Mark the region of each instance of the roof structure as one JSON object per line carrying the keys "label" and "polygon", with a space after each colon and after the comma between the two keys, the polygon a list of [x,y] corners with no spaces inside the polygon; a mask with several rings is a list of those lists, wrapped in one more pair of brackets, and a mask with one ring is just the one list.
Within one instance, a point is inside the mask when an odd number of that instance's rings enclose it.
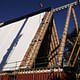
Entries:
{"label": "roof structure", "polygon": [[45,14],[45,12],[43,12],[38,14],[37,14],[28,18],[25,17],[24,19],[17,21],[14,22],[3,26],[0,28],[0,39],[1,37],[0,42],[0,70],[14,70],[16,66],[16,69],[18,69],[20,65],[22,60],[23,60],[24,56],[30,45],[39,27],[40,23],[41,23],[43,18]]}
{"label": "roof structure", "polygon": [[[1,23],[0,32],[0,38],[1,36],[0,42],[1,46],[0,44],[0,71],[8,71],[21,69],[26,68],[31,69],[34,65],[35,63],[39,65],[35,65],[35,67],[49,67],[49,68],[53,66],[54,63],[50,60],[54,57],[49,57],[53,55],[51,54],[52,50],[56,48],[58,45],[59,47],[59,42],[58,35],[56,30],[55,21],[53,19],[53,10],[50,9],[50,8],[46,8],[48,9],[41,10],[38,12],[37,12],[27,15],[11,20],[4,23]],[[39,57],[46,57],[43,59],[38,60]],[[42,64],[41,66],[42,62],[44,62],[43,66]],[[55,47],[53,49],[52,45],[53,46]],[[53,38],[55,39],[57,40],[53,40]],[[54,43],[56,45],[53,45]]]}
{"label": "roof structure", "polygon": [[[41,10],[38,12],[33,13],[28,15],[23,16],[0,24],[0,55],[0,70],[2,71],[11,70],[15,70],[19,69],[26,68],[30,69],[34,67],[43,67],[52,68],[57,66],[59,67],[63,66],[63,55],[65,47],[66,40],[67,38],[68,28],[71,12],[72,9],[72,12],[77,32],[79,31],[76,17],[74,9],[73,10],[72,6],[77,4],[77,2],[72,2],[74,3],[71,3],[55,9],[50,9],[50,8],[42,10]],[[58,35],[57,33],[55,21],[53,16],[53,12],[57,11],[55,10],[60,10],[64,8],[64,9],[66,8],[69,7],[69,9],[68,11],[65,25],[61,40],[61,44],[59,41]],[[41,57],[41,59],[40,60],[37,58]],[[42,65],[43,63],[44,61],[44,65]],[[69,63],[71,62],[69,61],[68,61]],[[43,56],[43,60],[42,58]],[[66,6],[68,7],[65,7]],[[36,63],[38,64],[35,64]]]}
{"label": "roof structure", "polygon": [[[78,75],[80,74],[79,72],[80,60],[80,31],[77,20],[75,12],[75,10],[73,7],[73,6],[79,4],[76,2],[72,2],[74,3],[71,3],[55,9],[47,9],[32,14],[17,18],[7,22],[3,23],[0,24],[1,25],[0,30],[0,68],[1,74],[4,75],[6,74],[6,70],[9,75],[8,71],[12,72],[10,74],[13,75],[17,73],[18,74],[17,77],[21,77],[20,76],[19,74],[23,75],[22,73],[26,74],[30,73],[30,75],[33,75],[31,80],[36,78],[34,76],[34,74],[38,75],[38,79],[42,80],[39,77],[38,72],[40,73],[41,72],[45,74],[44,72],[48,72],[48,68],[50,72],[46,78],[47,80],[56,79],[56,80],[61,78],[61,80],[70,78],[69,79],[71,80],[71,78],[75,80],[76,76],[76,73],[79,73]],[[68,10],[65,24],[61,40],[60,42],[57,33],[56,26],[53,14],[56,11],[67,8],[68,7],[69,7]],[[71,11],[72,13],[73,18],[75,25],[75,29],[71,32],[73,33],[68,34],[69,23],[70,21]],[[44,67],[48,67],[47,68],[46,70],[40,70]],[[37,71],[36,72],[35,68],[39,68],[39,70]],[[22,79],[20,78],[13,78],[16,79]],[[35,69],[31,71],[28,71],[32,69]],[[25,77],[21,78],[25,80]],[[63,74],[65,75],[63,78]],[[27,74],[26,77],[28,78]],[[70,75],[71,73],[72,77]],[[69,76],[66,76],[67,74]],[[44,77],[43,80],[45,80]],[[2,75],[1,77],[2,80]],[[66,72],[66,75],[65,74]]]}

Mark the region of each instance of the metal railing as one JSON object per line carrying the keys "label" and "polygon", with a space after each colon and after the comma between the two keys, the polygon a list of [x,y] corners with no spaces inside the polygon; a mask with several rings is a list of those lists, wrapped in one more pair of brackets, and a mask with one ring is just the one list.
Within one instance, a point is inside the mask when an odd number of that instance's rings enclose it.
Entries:
{"label": "metal railing", "polygon": [[[29,70],[29,68],[26,67],[29,66],[29,64],[28,65],[27,64],[25,66],[20,66],[21,63],[22,61],[16,61],[16,62],[5,63],[5,64],[0,65],[1,68],[3,66],[2,70],[0,70],[1,73],[2,71],[11,71],[14,70],[15,71],[15,70],[19,70],[19,69],[26,69],[26,70]],[[36,69],[36,68],[47,68],[47,66],[44,67],[40,67],[49,63],[47,59],[48,58],[48,56],[45,56],[45,57],[38,57],[37,60],[46,59],[47,61],[44,62],[44,61],[43,62],[40,62],[38,63],[38,62],[33,63],[33,67],[31,68],[30,71],[31,69]],[[36,66],[39,66],[39,67],[36,67]],[[31,59],[30,59],[31,60]],[[25,61],[24,61],[25,62]],[[3,65],[4,65],[4,66]]]}

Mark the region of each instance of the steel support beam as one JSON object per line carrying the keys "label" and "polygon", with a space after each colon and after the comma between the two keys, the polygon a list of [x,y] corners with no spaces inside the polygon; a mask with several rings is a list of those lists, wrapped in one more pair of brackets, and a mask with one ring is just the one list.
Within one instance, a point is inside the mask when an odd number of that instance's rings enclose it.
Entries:
{"label": "steel support beam", "polygon": [[62,36],[61,42],[58,55],[58,59],[57,66],[60,67],[62,66],[62,61],[64,50],[66,40],[68,29],[69,22],[70,18],[72,5],[70,5],[67,15],[66,21],[64,29]]}
{"label": "steel support beam", "polygon": [[76,56],[73,62],[72,66],[73,68],[75,64],[80,51],[80,46],[77,52]]}
{"label": "steel support beam", "polygon": [[73,2],[69,4],[67,4],[63,6],[56,8],[53,9],[53,12],[55,12],[66,9],[67,8],[71,5],[74,6],[78,4],[78,2],[76,1],[74,2]]}
{"label": "steel support beam", "polygon": [[74,44],[74,47],[73,48],[70,56],[67,64],[67,68],[69,66],[73,53],[77,44],[78,39],[79,39],[80,33],[79,31],[78,37],[77,36],[76,40]]}
{"label": "steel support beam", "polygon": [[51,39],[50,46],[52,45],[52,47],[50,47],[50,52],[49,51],[48,59],[51,60],[48,65],[49,69],[50,67],[51,69],[56,62],[57,57],[55,56],[54,58],[53,55],[56,55],[58,50],[57,50],[52,53],[53,49],[54,51],[56,47],[59,46],[59,39],[57,31],[55,21],[53,17],[53,23],[52,30]]}
{"label": "steel support beam", "polygon": [[74,44],[71,40],[67,39],[67,40],[72,46]]}
{"label": "steel support beam", "polygon": [[76,30],[78,34],[79,29],[76,16],[74,8],[72,8],[72,12],[73,16],[76,29]]}
{"label": "steel support beam", "polygon": [[[35,36],[34,39],[36,41],[34,43],[32,42],[32,46],[29,47],[30,48],[28,52],[27,51],[25,56],[20,66],[20,68],[25,68],[25,67],[30,69],[32,68],[34,62],[35,63],[35,60],[37,55],[40,47],[46,33],[46,31],[47,31],[49,24],[50,23],[51,19],[52,18],[53,12],[52,10],[48,12],[46,12],[45,16],[44,16],[44,19],[43,22],[42,22],[43,24],[41,24]],[[27,54],[28,54],[28,55]],[[27,56],[26,56],[27,55]],[[25,62],[24,62],[25,61]]]}
{"label": "steel support beam", "polygon": [[59,44],[59,39],[57,31],[55,21],[53,17],[53,26],[55,27],[53,27],[55,34],[56,39],[57,43],[56,45],[58,46]]}

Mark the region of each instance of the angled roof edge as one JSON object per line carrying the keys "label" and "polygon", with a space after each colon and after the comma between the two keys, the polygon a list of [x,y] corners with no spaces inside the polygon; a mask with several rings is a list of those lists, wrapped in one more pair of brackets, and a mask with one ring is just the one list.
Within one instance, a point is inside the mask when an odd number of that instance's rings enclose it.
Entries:
{"label": "angled roof edge", "polygon": [[2,22],[0,26],[1,27],[2,27],[9,24],[23,19],[26,18],[36,15],[43,12],[50,11],[51,10],[50,6],[49,8],[42,9],[38,11],[34,12],[31,13],[17,18],[15,18],[11,20],[5,21],[7,22]]}

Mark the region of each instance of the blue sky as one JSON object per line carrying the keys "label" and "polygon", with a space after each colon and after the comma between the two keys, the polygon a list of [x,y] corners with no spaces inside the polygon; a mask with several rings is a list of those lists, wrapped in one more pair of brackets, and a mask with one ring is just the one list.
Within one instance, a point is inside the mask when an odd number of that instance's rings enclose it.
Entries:
{"label": "blue sky", "polygon": [[[4,22],[8,20],[16,18],[24,15],[27,14],[40,10],[40,4],[39,6],[40,2],[41,1],[43,4],[43,8],[51,7],[54,8],[58,7],[62,5],[76,1],[77,0],[4,0],[0,0],[0,22]],[[56,23],[57,28],[58,32],[60,38],[63,31],[63,28],[64,26],[67,13],[67,9],[54,13],[54,16]],[[69,30],[70,33],[71,31],[73,27],[71,27],[75,25],[74,24],[72,19],[71,17],[71,22]],[[80,11],[79,12],[80,8],[78,7],[77,6],[76,12],[77,16],[79,16],[80,16],[80,15],[79,15]],[[78,18],[78,23],[79,21],[79,17]]]}
{"label": "blue sky", "polygon": [[29,13],[39,10],[40,8],[39,3],[40,5],[40,1],[44,4],[43,5],[44,9],[46,7],[50,7],[54,8],[65,4],[68,3],[75,1],[75,0],[0,0],[0,22],[3,21],[4,21],[12,19],[16,17],[22,16]]}

